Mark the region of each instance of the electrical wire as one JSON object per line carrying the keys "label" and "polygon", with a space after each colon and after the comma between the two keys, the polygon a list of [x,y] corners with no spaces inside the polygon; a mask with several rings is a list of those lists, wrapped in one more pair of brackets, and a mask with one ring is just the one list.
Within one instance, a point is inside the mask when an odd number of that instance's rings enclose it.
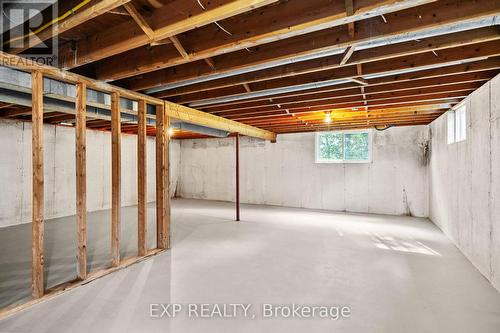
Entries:
{"label": "electrical wire", "polygon": [[73,14],[91,1],[92,0],[83,0],[83,1],[79,3],[79,4],[67,11],[62,15],[48,22],[34,31],[30,31],[29,33],[22,36],[16,37],[9,40],[3,43],[3,45],[9,44],[16,41],[21,39],[25,39],[27,37],[31,37],[41,32],[51,26],[55,24]]}
{"label": "electrical wire", "polygon": [[[216,21],[214,21],[214,25],[215,23],[222,31],[231,36],[234,35],[226,29]],[[200,0],[196,0],[197,2],[204,11],[206,11],[206,9],[204,5],[202,4]]]}

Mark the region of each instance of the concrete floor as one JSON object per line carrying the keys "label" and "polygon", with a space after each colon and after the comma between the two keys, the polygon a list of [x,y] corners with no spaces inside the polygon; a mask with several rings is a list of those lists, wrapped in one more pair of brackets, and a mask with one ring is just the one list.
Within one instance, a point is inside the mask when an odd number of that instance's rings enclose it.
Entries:
{"label": "concrete floor", "polygon": [[[301,332],[483,332],[500,332],[500,295],[441,232],[426,219],[377,215],[350,214],[266,206],[243,206],[241,223],[232,222],[233,205],[228,203],[188,200],[173,200],[172,250],[81,287],[1,321],[0,332]],[[251,303],[257,319],[189,319],[183,316],[172,319],[153,319],[149,317],[150,303]],[[260,319],[260,308],[262,303],[318,305],[349,305],[352,310],[351,318],[335,321],[324,319]],[[2,258],[1,278],[15,279],[24,261],[15,257],[8,267]],[[62,238],[74,230],[72,225],[65,231],[59,231]],[[2,291],[9,284],[2,282]],[[9,244],[14,246],[17,242],[11,239]],[[106,244],[107,237],[100,242]]]}

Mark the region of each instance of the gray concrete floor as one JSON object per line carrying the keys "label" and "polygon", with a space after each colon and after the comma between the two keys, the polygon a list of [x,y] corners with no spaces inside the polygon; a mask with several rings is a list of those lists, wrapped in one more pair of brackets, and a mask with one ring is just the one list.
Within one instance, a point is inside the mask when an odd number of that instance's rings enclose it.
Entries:
{"label": "gray concrete floor", "polygon": [[[4,228],[0,228],[0,308],[13,304],[19,304],[30,298],[31,292],[31,224],[24,224]],[[76,221],[75,216],[69,216],[46,221],[44,234],[45,288],[49,288],[76,278]],[[88,229],[88,271],[94,271],[110,266],[110,210],[88,213],[87,217]],[[122,258],[137,255],[137,206],[122,207],[122,216],[120,254]],[[147,244],[150,249],[156,247],[155,204],[151,202],[148,206],[148,237]]]}
{"label": "gray concrete floor", "polygon": [[[173,200],[172,250],[76,289],[0,321],[0,332],[288,332],[483,332],[500,332],[500,295],[443,234],[427,219],[378,215],[350,214],[277,207],[243,205],[241,223],[233,222],[233,204],[191,200]],[[172,319],[153,319],[148,316],[150,303],[251,303],[257,319],[189,319],[183,316]],[[261,319],[259,314],[262,303],[324,305],[349,305],[353,311],[350,318],[337,321],[322,319]],[[16,256],[7,261],[2,253],[1,272],[3,290],[19,277],[25,277],[29,258]],[[74,231],[73,225],[61,223],[58,231],[51,231],[60,243]],[[69,266],[74,267],[74,256],[70,254],[49,272],[69,271]],[[6,238],[10,246],[18,246],[24,239],[10,239]],[[49,265],[56,264],[58,257],[55,253]],[[126,219],[136,218],[131,209]],[[107,237],[94,242],[107,244]],[[95,262],[106,263],[105,257]]]}

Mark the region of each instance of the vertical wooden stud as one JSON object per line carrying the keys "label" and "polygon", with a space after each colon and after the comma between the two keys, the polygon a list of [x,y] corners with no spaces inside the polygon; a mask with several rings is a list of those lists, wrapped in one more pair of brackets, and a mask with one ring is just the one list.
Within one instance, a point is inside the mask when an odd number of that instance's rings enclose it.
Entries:
{"label": "vertical wooden stud", "polygon": [[120,234],[121,199],[121,126],[120,103],[120,97],[118,93],[114,92],[111,95],[111,115],[112,137],[112,207],[111,230],[111,262],[112,266],[118,266],[120,262],[120,246],[119,242]]}
{"label": "vertical wooden stud", "polygon": [[240,199],[239,168],[239,150],[240,146],[239,141],[239,133],[236,133],[235,140],[235,155],[236,159],[235,164],[236,168],[235,172],[236,176],[235,182],[236,186],[235,200],[236,204],[236,221],[240,221]]}
{"label": "vertical wooden stud", "polygon": [[138,255],[142,256],[146,255],[147,223],[147,165],[146,116],[147,105],[144,100],[140,100],[138,104],[138,138],[137,136],[138,144]]}
{"label": "vertical wooden stud", "polygon": [[78,278],[84,280],[87,276],[87,235],[86,212],[86,84],[79,82],[76,86],[76,170],[76,198],[77,220],[77,274]]}
{"label": "vertical wooden stud", "polygon": [[34,298],[39,298],[43,296],[44,292],[44,253],[43,249],[44,241],[44,170],[43,127],[43,74],[38,71],[32,71],[32,169],[32,187],[32,282],[32,294]]}
{"label": "vertical wooden stud", "polygon": [[166,202],[165,193],[165,164],[166,160],[165,155],[165,147],[166,135],[164,105],[157,105],[156,108],[156,194],[157,236],[157,248],[162,249],[166,249],[166,236],[165,229],[166,225],[165,214],[165,206]]}
{"label": "vertical wooden stud", "polygon": [[[170,222],[171,218],[170,199],[170,161],[169,157],[170,139],[170,130],[169,132],[170,124],[170,117],[165,115],[164,122],[165,134],[166,132],[165,138],[164,157],[165,161],[164,182],[165,180],[164,196],[165,200],[164,227],[165,249],[170,249]],[[164,113],[166,110],[164,108]]]}

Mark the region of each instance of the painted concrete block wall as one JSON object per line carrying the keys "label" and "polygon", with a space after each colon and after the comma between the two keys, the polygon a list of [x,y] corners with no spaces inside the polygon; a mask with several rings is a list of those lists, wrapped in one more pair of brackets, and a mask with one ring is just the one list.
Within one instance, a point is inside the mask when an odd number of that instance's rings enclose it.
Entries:
{"label": "painted concrete block wall", "polygon": [[[315,133],[307,133],[279,135],[277,143],[266,142],[246,137],[241,137],[240,166],[241,201],[245,203],[275,205],[344,211],[390,214],[411,214],[417,216],[428,216],[428,199],[426,146],[428,142],[428,126],[414,126],[416,127],[393,128],[383,131],[374,131],[373,140],[373,162],[364,164],[315,164]],[[188,198],[234,201],[235,161],[234,138],[219,139],[181,140],[181,149],[180,196]]]}
{"label": "painted concrete block wall", "polygon": [[[4,226],[31,222],[31,195],[32,191],[31,172],[31,123],[16,122],[9,120],[0,120],[0,141],[2,145],[0,149],[0,183],[2,190],[0,205],[0,227]],[[73,128],[49,125],[44,125],[44,139],[45,215],[46,219],[75,215],[76,186],[75,179],[75,133]],[[87,211],[94,211],[111,208],[111,140],[109,132],[87,130]],[[137,204],[137,136],[123,134],[122,139],[122,206],[128,206]],[[148,138],[148,201],[155,201],[155,138]],[[180,151],[179,141],[172,140],[170,154],[171,164],[171,188],[175,189],[178,179]]]}
{"label": "painted concrete block wall", "polygon": [[431,148],[429,168],[429,187],[430,217],[454,242],[483,275],[489,279],[498,290],[500,290],[500,75],[471,94],[465,101],[467,108],[467,137],[465,141],[447,145],[447,115],[443,115],[430,125],[431,137]]}

